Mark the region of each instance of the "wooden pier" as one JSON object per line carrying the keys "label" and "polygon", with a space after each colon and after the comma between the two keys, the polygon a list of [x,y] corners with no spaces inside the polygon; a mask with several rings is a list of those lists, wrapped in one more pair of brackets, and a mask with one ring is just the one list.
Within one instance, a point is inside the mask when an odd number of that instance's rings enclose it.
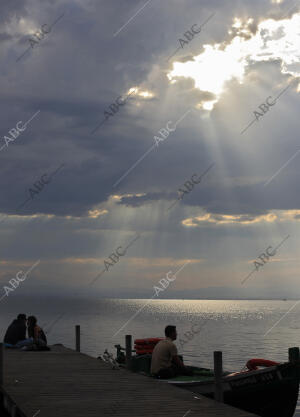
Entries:
{"label": "wooden pier", "polygon": [[242,411],[198,395],[198,399],[190,392],[129,371],[125,369],[114,369],[107,363],[67,348],[61,345],[53,345],[50,351],[35,352],[5,349],[3,357],[4,369],[4,376],[1,391],[1,400],[10,416],[15,417],[98,417],[102,416],[129,417],[164,417],[168,416],[179,417],[254,417],[254,414]]}

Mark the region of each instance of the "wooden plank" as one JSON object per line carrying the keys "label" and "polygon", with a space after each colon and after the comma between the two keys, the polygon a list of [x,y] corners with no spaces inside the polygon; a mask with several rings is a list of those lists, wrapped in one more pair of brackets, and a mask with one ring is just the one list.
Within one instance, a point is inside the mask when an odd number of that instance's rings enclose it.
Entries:
{"label": "wooden plank", "polygon": [[5,349],[5,356],[4,392],[17,406],[24,416],[29,417],[36,415],[40,417],[97,417],[101,416],[130,417],[164,417],[172,415],[179,417],[187,416],[216,417],[253,417],[254,415],[211,400],[201,396],[197,400],[192,393],[153,379],[129,372],[125,369],[113,370],[110,365],[86,355],[61,346],[52,346],[50,352],[28,352]]}

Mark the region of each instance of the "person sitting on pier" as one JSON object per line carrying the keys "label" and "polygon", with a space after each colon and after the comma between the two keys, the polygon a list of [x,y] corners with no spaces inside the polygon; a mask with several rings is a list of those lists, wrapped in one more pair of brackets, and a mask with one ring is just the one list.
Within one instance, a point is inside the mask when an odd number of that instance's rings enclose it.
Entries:
{"label": "person sitting on pier", "polygon": [[37,318],[34,316],[29,316],[27,320],[28,338],[18,343],[17,343],[16,347],[21,348],[21,350],[50,350],[50,349],[47,345],[47,339],[45,334],[41,327],[40,328],[37,324]]}
{"label": "person sitting on pier", "polygon": [[26,338],[26,315],[24,314],[19,314],[15,320],[10,324],[5,334],[4,339],[4,343],[6,347],[17,347],[18,342],[24,341]]}
{"label": "person sitting on pier", "polygon": [[193,371],[184,365],[184,364],[178,355],[177,348],[173,341],[176,340],[177,336],[176,326],[168,325],[165,329],[165,333],[166,339],[159,341],[152,352],[151,369],[151,374],[159,378],[166,379],[172,378],[181,375],[193,375]]}
{"label": "person sitting on pier", "polygon": [[30,339],[32,339],[34,346],[35,344],[38,348],[47,346],[47,339],[45,334],[42,328],[37,325],[37,318],[34,316],[29,316],[28,319],[28,335]]}

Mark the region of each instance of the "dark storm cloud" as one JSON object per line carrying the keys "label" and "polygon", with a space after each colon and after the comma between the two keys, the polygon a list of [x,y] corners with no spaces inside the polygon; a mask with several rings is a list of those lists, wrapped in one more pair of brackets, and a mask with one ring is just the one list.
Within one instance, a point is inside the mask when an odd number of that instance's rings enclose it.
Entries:
{"label": "dark storm cloud", "polygon": [[0,42],[3,42],[14,39],[14,36],[11,35],[7,33],[3,32],[4,33],[0,33]]}
{"label": "dark storm cloud", "polygon": [[6,2],[2,2],[1,7],[0,22],[1,24],[11,22],[14,18],[18,19],[22,18],[20,17],[28,16],[28,12],[27,7],[31,1],[27,0],[20,0],[22,1],[15,0],[11,0],[13,1]]}
{"label": "dark storm cloud", "polygon": [[[0,154],[1,174],[0,179],[1,211],[13,214],[35,180],[63,163],[67,166],[30,205],[26,206],[21,214],[50,214],[58,217],[10,218],[1,225],[3,237],[0,244],[3,257],[13,260],[42,258],[54,262],[44,270],[49,282],[57,275],[53,263],[65,258],[107,257],[119,242],[126,242],[136,230],[147,230],[149,240],[141,240],[130,256],[166,257],[208,257],[220,248],[220,258],[230,257],[228,246],[223,252],[223,238],[230,238],[237,247],[242,234],[235,229],[211,230],[210,224],[202,226],[201,232],[182,227],[182,219],[199,215],[200,208],[214,214],[216,220],[220,214],[240,214],[248,220],[274,209],[297,209],[300,205],[297,189],[298,181],[296,160],[267,186],[263,185],[299,147],[297,122],[299,105],[293,91],[242,140],[239,135],[242,126],[252,115],[253,110],[269,93],[273,84],[280,82],[280,63],[261,63],[246,70],[245,83],[229,82],[219,102],[209,116],[200,110],[193,110],[167,139],[144,159],[116,188],[112,186],[154,143],[154,135],[170,121],[178,120],[188,109],[215,97],[212,93],[196,90],[191,79],[182,79],[176,84],[170,84],[166,76],[172,65],[166,59],[178,45],[178,39],[195,23],[199,24],[215,11],[215,17],[204,27],[200,36],[178,54],[178,61],[187,62],[190,57],[203,51],[203,45],[230,41],[229,29],[235,16],[255,19],[249,27],[253,34],[259,18],[273,14],[279,17],[286,4],[274,5],[267,1],[234,1],[224,4],[216,0],[194,1],[152,2],[117,35],[113,36],[143,4],[139,1],[79,1],[73,2],[9,2],[2,6],[0,21],[10,25],[2,29],[3,53],[1,59],[0,84],[4,106],[0,116],[2,138],[19,120],[26,121],[36,110],[41,112],[21,136]],[[15,60],[22,51],[30,33],[20,33],[19,18],[29,19],[38,30],[43,23],[50,23],[64,11],[66,15],[47,39],[16,65]],[[154,94],[152,100],[134,96],[92,136],[90,131],[104,118],[104,111],[119,97],[135,86]],[[177,196],[177,190],[195,172],[202,173],[215,160],[216,166],[194,191],[183,200],[168,216],[167,207]],[[86,218],[88,210],[107,208],[108,213],[96,219]],[[70,263],[70,269],[62,268],[63,276],[77,276],[78,265]],[[109,199],[115,193],[122,199],[112,206]],[[84,275],[90,272],[86,263],[79,273]],[[253,79],[257,84],[257,90],[253,92]],[[69,219],[62,216],[78,216]]]}
{"label": "dark storm cloud", "polygon": [[[147,39],[147,31],[151,29],[146,26],[142,32],[142,36],[136,39],[134,47],[127,42],[128,36],[132,36],[132,32],[136,32],[144,25],[142,17],[147,21],[154,12],[153,7],[146,10],[143,16],[126,29],[119,38],[114,39],[110,38],[110,26],[104,18],[103,7],[107,14],[111,15],[113,9],[106,4],[94,3],[93,7],[101,11],[101,25],[96,27],[96,21],[90,13],[92,9],[84,11],[82,18],[83,22],[89,23],[91,37],[83,36],[81,31],[74,30],[78,24],[79,9],[70,9],[70,14],[73,19],[68,19],[60,29],[63,34],[61,48],[56,44],[56,61],[51,63],[52,55],[48,48],[42,51],[43,45],[39,51],[39,57],[43,53],[48,65],[53,68],[60,61],[64,62],[64,68],[63,77],[66,88],[62,89],[56,87],[56,79],[49,78],[49,70],[45,73],[45,66],[38,71],[34,81],[45,97],[48,93],[48,98],[38,97],[30,99],[23,81],[21,87],[22,96],[16,97],[11,100],[7,99],[7,103],[13,105],[17,104],[20,108],[30,106],[32,110],[38,108],[45,113],[52,114],[58,118],[65,117],[64,127],[60,125],[64,141],[68,141],[69,153],[76,142],[81,149],[84,141],[85,150],[99,155],[99,151],[103,153],[103,157],[98,160],[103,167],[103,159],[110,160],[117,169],[122,165],[125,169],[144,148],[143,143],[132,145],[130,138],[126,139],[127,155],[122,152],[124,137],[118,143],[114,137],[113,124],[122,126],[127,116],[127,109],[122,109],[123,114],[118,115],[107,124],[104,131],[99,132],[99,136],[94,139],[89,138],[87,133],[89,128],[94,126],[101,118],[105,109],[116,96],[147,77],[146,64],[154,62],[146,49],[138,47]],[[93,73],[92,79],[87,75],[89,79],[87,96],[74,97],[73,91],[76,86],[81,89],[83,70],[88,74]],[[193,90],[190,96],[194,102],[208,98],[207,93]],[[72,47],[77,50],[79,57],[67,55],[64,61],[64,54],[70,50],[68,44],[71,40],[68,36],[68,31],[72,34]],[[96,78],[94,72],[96,67],[91,61],[81,61],[88,53],[92,56],[95,64],[100,63],[101,73]],[[152,54],[161,53],[163,48],[158,44],[151,42]],[[42,128],[48,128],[47,117],[43,127],[39,127],[39,135],[50,136],[50,132],[43,132]],[[128,6],[120,2],[119,15],[128,13]],[[127,137],[141,136],[133,125]],[[32,68],[38,57],[33,56],[28,59],[27,64]],[[163,6],[159,19],[163,20],[163,16],[166,11],[170,12],[170,7]],[[55,138],[52,134],[51,142],[56,145],[59,140],[55,139],[60,135],[56,128]],[[161,88],[167,86],[164,81],[165,86],[161,82],[158,89],[162,98],[163,95]],[[50,117],[49,121],[53,128],[58,121]],[[49,92],[54,90],[58,96],[49,98]],[[87,183],[89,187],[93,187],[91,180],[87,175]],[[180,20],[176,23],[184,28],[185,21]],[[32,72],[24,73],[29,80],[32,76]],[[157,35],[157,39],[164,32],[161,28]],[[101,188],[101,178],[97,183],[97,187]],[[55,32],[51,41],[55,45]],[[82,67],[81,73],[73,69]],[[148,134],[153,137],[155,130]],[[206,8],[213,7],[208,2]],[[192,17],[193,3],[190,7]],[[65,127],[69,128],[69,133],[66,133]],[[99,202],[104,201],[99,195]],[[101,91],[97,98],[95,93]],[[144,103],[143,107],[148,106],[149,103]],[[91,162],[98,157],[90,158]],[[107,188],[104,181],[102,187]],[[86,124],[87,132],[83,131]],[[144,117],[141,112],[138,117]],[[130,6],[134,9],[133,5],[130,1]],[[50,138],[43,141],[50,142]],[[96,40],[100,38],[101,44]],[[17,113],[13,118],[18,118]],[[179,1],[177,7],[181,7]],[[205,3],[201,6],[205,9]],[[175,17],[178,21],[178,13]],[[118,145],[121,146],[118,153]],[[203,8],[200,13],[203,15]],[[13,122],[10,111],[10,118]],[[65,94],[69,94],[69,99]],[[150,114],[145,114],[146,118]],[[7,124],[7,129],[11,128]],[[145,131],[142,136],[146,136]],[[73,165],[69,165],[71,170]],[[33,54],[38,51],[32,51]],[[115,67],[116,71],[112,71]]]}
{"label": "dark storm cloud", "polygon": [[[168,197],[166,194],[161,192],[162,193],[148,193],[144,195],[132,196],[127,196],[121,197],[120,201],[117,203],[121,205],[123,204],[127,206],[134,207],[138,207],[142,206],[148,202],[164,200]],[[171,199],[172,197],[170,194],[169,198]]]}

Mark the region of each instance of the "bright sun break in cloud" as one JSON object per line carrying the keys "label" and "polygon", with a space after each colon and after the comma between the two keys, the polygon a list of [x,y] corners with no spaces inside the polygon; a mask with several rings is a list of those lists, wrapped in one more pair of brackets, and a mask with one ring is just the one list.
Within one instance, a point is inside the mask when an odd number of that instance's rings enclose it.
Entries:
{"label": "bright sun break in cloud", "polygon": [[184,219],[181,223],[186,227],[199,227],[202,225],[212,224],[219,225],[233,224],[240,225],[254,225],[258,223],[272,223],[280,221],[281,222],[296,222],[300,221],[300,210],[276,210],[276,213],[269,213],[261,215],[242,214],[236,215],[231,215],[211,213],[206,213],[202,215]]}
{"label": "bright sun break in cloud", "polygon": [[234,24],[232,26],[236,35],[232,39],[229,44],[225,46],[220,44],[209,45],[209,44],[203,46],[204,52],[194,57],[192,61],[182,62],[173,62],[173,69],[167,75],[171,83],[177,82],[178,77],[192,78],[195,83],[195,87],[202,91],[209,92],[215,96],[214,100],[209,99],[198,105],[206,110],[212,110],[214,106],[218,101],[223,91],[226,82],[236,78],[241,84],[244,78],[246,67],[256,62],[281,60],[281,71],[284,75],[288,73],[294,76],[300,76],[300,13],[294,15],[289,19],[285,19],[277,21],[272,19],[263,20],[259,25],[255,35],[249,31],[249,26],[253,23],[253,19],[249,19],[243,24],[240,19],[235,19]]}
{"label": "bright sun break in cloud", "polygon": [[265,215],[258,215],[258,216],[247,214],[235,215],[215,214],[209,213],[203,214],[205,215],[189,218],[182,221],[182,224],[187,227],[198,227],[204,224],[213,223],[217,225],[230,224],[250,225],[252,224],[264,222],[271,223],[275,221],[278,217],[273,213],[269,213]]}

